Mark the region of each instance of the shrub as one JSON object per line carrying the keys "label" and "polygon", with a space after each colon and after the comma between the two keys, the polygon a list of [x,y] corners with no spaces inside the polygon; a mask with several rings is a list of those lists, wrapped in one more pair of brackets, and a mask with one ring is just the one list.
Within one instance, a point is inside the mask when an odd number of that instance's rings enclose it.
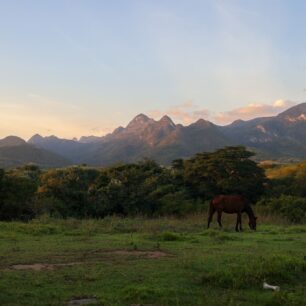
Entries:
{"label": "shrub", "polygon": [[306,218],[306,198],[291,196],[287,196],[283,195],[278,198],[273,198],[265,199],[261,200],[258,204],[259,207],[263,208],[264,211],[271,213],[275,213],[280,215],[286,218],[291,222],[296,223],[300,223],[305,222]]}

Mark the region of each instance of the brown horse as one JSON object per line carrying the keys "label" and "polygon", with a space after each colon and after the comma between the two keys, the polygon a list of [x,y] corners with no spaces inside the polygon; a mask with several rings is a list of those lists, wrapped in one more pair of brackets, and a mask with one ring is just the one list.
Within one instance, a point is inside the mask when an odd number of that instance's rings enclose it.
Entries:
{"label": "brown horse", "polygon": [[213,216],[216,211],[218,215],[218,222],[220,227],[222,227],[221,219],[222,215],[222,212],[228,213],[230,214],[237,213],[236,231],[242,231],[241,216],[242,212],[246,212],[249,218],[249,226],[252,230],[256,230],[256,222],[257,216],[256,218],[249,202],[242,196],[238,195],[218,195],[211,200],[209,209],[208,224],[208,229],[211,223]]}

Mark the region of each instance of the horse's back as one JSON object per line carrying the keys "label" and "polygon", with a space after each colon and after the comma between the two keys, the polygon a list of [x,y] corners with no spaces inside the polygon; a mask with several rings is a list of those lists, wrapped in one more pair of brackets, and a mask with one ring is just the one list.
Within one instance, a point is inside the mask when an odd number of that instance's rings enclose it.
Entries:
{"label": "horse's back", "polygon": [[217,195],[219,196],[215,196],[211,202],[212,206],[217,210],[221,210],[227,213],[233,213],[242,212],[245,208],[247,204],[247,200],[242,196],[238,195]]}

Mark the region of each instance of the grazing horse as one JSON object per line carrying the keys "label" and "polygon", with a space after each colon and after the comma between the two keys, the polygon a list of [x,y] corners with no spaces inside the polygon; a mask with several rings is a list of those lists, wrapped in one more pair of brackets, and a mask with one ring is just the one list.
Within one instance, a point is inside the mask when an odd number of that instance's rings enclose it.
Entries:
{"label": "grazing horse", "polygon": [[213,216],[216,211],[218,215],[218,222],[220,227],[222,227],[221,219],[222,215],[222,212],[228,213],[230,214],[237,213],[236,231],[242,231],[241,216],[242,212],[246,212],[249,218],[249,226],[252,230],[256,230],[256,222],[257,216],[256,218],[249,202],[242,196],[238,195],[218,195],[211,200],[209,209],[208,224],[208,229],[211,223]]}

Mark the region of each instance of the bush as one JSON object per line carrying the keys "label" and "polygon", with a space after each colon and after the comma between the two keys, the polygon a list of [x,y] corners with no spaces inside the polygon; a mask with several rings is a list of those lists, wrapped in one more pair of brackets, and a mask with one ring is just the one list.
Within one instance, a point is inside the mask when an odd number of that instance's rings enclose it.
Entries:
{"label": "bush", "polygon": [[258,202],[258,206],[262,208],[266,212],[274,214],[278,214],[286,218],[291,222],[296,223],[301,223],[305,222],[306,218],[306,198],[292,196],[288,196],[282,195],[281,197],[275,198],[264,199]]}

